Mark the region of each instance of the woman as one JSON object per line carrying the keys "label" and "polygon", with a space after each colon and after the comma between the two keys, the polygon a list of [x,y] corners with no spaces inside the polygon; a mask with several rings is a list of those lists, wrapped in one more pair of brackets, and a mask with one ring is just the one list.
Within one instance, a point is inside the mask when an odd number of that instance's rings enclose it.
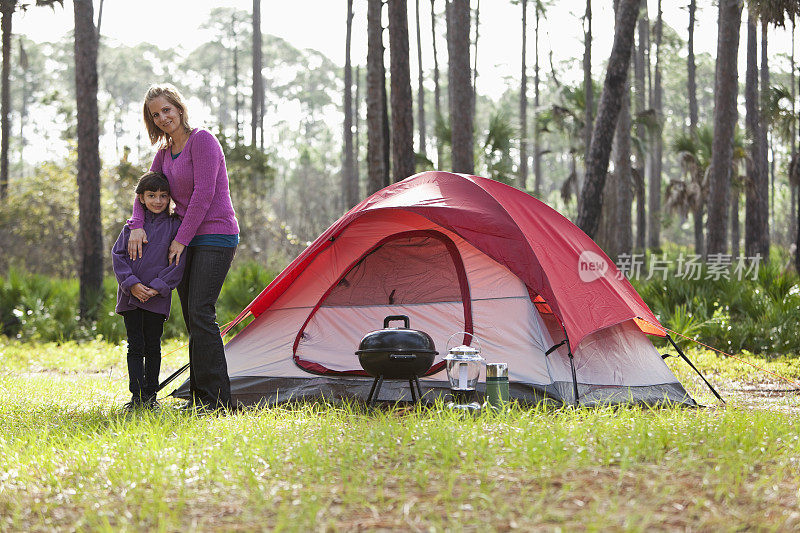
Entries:
{"label": "woman", "polygon": [[[236,251],[239,229],[232,205],[225,161],[220,144],[209,131],[189,126],[187,109],[178,90],[170,84],[152,85],[144,96],[143,117],[152,144],[161,144],[149,170],[164,173],[168,179],[176,212],[182,220],[180,228],[169,248],[169,263],[185,261],[184,275],[177,288],[189,337],[190,381],[191,399],[186,408],[218,409],[230,407],[230,385],[222,340],[216,318],[216,302]],[[141,257],[143,243],[147,243],[147,235],[142,228],[144,213],[140,202],[134,202],[133,217],[127,222],[131,230],[127,252],[133,260]]]}

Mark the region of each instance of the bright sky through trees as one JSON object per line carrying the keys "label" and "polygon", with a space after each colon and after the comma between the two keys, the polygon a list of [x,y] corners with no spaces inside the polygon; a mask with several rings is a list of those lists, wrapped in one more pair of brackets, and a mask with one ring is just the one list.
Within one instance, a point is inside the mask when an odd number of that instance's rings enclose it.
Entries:
{"label": "bright sky through trees", "polygon": [[[198,29],[207,19],[209,11],[215,7],[235,7],[249,12],[252,8],[251,0],[139,0],[132,2],[120,0],[105,0],[103,7],[102,34],[110,40],[130,45],[145,41],[162,48],[179,47],[189,51],[209,38],[208,33]],[[262,32],[282,37],[297,47],[318,49],[339,64],[344,64],[345,2],[330,0],[294,0],[290,2],[263,3]],[[478,61],[478,92],[495,96],[504,90],[506,77],[517,77],[521,46],[520,29],[520,8],[505,0],[484,0],[481,4]],[[541,48],[546,66],[547,55],[552,47],[555,62],[574,61],[574,82],[580,78],[583,31],[580,17],[584,9],[584,2],[557,0],[542,23]],[[57,40],[72,28],[71,16],[60,7],[54,13],[47,9],[32,9],[15,17],[14,30],[36,41]],[[610,1],[593,4],[595,57],[598,64],[607,58],[613,35],[613,14]],[[715,56],[717,12],[710,2],[700,2],[696,35],[698,53],[707,52]],[[366,2],[354,2],[353,64],[364,64],[366,56]],[[686,9],[680,6],[688,2],[663,2],[665,22],[686,38],[688,19]],[[769,36],[772,53],[789,53],[791,31],[778,29]],[[430,2],[421,2],[422,37],[424,49],[430,51]],[[413,3],[409,2],[410,21],[414,20]],[[650,12],[655,13],[655,0],[650,0]],[[444,42],[444,24],[442,19],[440,28]],[[413,72],[417,57],[411,57]],[[95,0],[95,14],[100,2]],[[411,32],[412,49],[415,34]],[[444,9],[440,2],[437,11]],[[528,39],[533,38],[532,28]]]}
{"label": "bright sky through trees", "polygon": [[[212,38],[209,31],[199,29],[208,19],[209,12],[216,7],[233,7],[248,12],[252,9],[252,0],[136,0],[105,0],[101,31],[107,45],[149,43],[162,48],[174,48],[184,55]],[[297,48],[312,48],[323,53],[339,65],[344,64],[345,15],[346,5],[343,0],[294,0],[290,2],[264,2],[262,9],[262,32],[284,38]],[[496,99],[507,89],[517,90],[521,57],[521,8],[507,0],[484,0],[480,5],[480,33],[478,53],[478,92]],[[581,18],[585,2],[555,0],[541,24],[540,51],[543,77],[550,76],[549,55],[552,49],[553,61],[562,82],[577,83],[582,81],[583,30]],[[71,31],[73,23],[70,9],[33,9],[15,15],[13,31],[38,42],[60,40]],[[610,1],[595,1],[593,7],[593,73],[596,79],[603,79],[602,65],[608,56],[613,36],[613,14]],[[709,0],[699,2],[696,34],[696,52],[716,55],[717,9]],[[352,65],[366,65],[366,2],[356,0],[354,7]],[[683,39],[687,38],[688,13],[683,5],[688,1],[663,3],[665,23],[675,29]],[[430,1],[420,1],[424,68],[432,71],[432,47],[430,41]],[[789,29],[770,30],[770,51],[773,58],[778,54],[789,54],[791,45]],[[35,138],[27,155],[34,159],[49,158],[45,152],[53,150],[43,145],[38,150]],[[443,16],[437,22],[441,37],[439,44],[440,55],[446,53]],[[190,102],[197,123],[213,120]],[[740,47],[740,79],[744,80],[745,48]],[[180,85],[182,72],[170,72],[165,78]],[[129,135],[139,135],[139,121],[124,128]],[[788,70],[788,62],[775,58],[772,63],[778,68]],[[107,153],[112,141],[106,137],[100,150]],[[655,16],[656,0],[649,0],[651,19]],[[416,72],[416,54],[410,54],[411,71]],[[409,21],[414,21],[414,3],[409,1]],[[416,32],[410,31],[411,49],[415,49]],[[529,47],[533,47],[533,28],[529,23]],[[443,10],[444,1],[437,0],[437,14]],[[280,117],[265,117],[267,126]],[[284,114],[300,110],[283,107]],[[99,0],[95,0],[95,17],[99,7]],[[341,119],[335,117],[325,117],[325,121]],[[425,83],[432,90],[432,79]],[[383,37],[388,47],[388,33]]]}

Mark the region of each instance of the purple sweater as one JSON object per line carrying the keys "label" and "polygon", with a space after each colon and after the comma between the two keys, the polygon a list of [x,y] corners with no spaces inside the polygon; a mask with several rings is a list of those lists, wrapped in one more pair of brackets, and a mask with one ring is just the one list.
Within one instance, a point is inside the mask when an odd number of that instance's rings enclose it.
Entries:
{"label": "purple sweater", "polygon": [[[163,172],[169,181],[171,196],[176,205],[175,212],[183,221],[175,239],[182,244],[188,245],[195,235],[216,234],[234,235],[240,232],[230,197],[229,184],[224,156],[221,146],[216,138],[205,129],[194,129],[179,156],[173,161],[169,147],[159,150],[154,159],[150,170]],[[141,202],[135,201],[132,216],[127,225],[132,229],[142,228],[144,212]]]}
{"label": "purple sweater", "polygon": [[[138,308],[169,316],[171,300],[171,292],[180,282],[183,274],[186,254],[183,254],[179,265],[168,265],[168,249],[179,230],[181,223],[178,217],[169,215],[166,211],[158,214],[145,210],[143,227],[148,237],[148,243],[143,245],[142,257],[134,261],[129,260],[127,248],[130,232],[127,224],[123,229],[112,250],[112,259],[113,267],[118,283],[116,312],[120,313]],[[145,303],[130,294],[130,288],[137,283],[141,283],[159,292],[159,295],[150,298]]]}

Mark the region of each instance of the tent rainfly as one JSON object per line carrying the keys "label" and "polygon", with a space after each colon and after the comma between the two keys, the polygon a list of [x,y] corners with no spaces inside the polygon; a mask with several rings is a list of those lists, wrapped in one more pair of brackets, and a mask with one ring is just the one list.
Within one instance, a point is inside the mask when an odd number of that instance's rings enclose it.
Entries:
{"label": "tent rainfly", "polygon": [[[588,236],[560,214],[523,191],[486,178],[442,172],[425,172],[400,181],[370,196],[341,217],[291,263],[238,315],[237,322],[253,315],[254,319],[225,346],[234,402],[245,405],[324,397],[336,399],[365,399],[372,383],[354,353],[365,333],[381,328],[386,315],[408,315],[413,328],[429,333],[440,352],[430,371],[421,380],[426,399],[448,391],[442,359],[447,339],[456,332],[474,333],[480,340],[487,362],[508,362],[511,396],[525,401],[543,400],[586,405],[670,402],[687,405],[697,405],[664,362],[646,335],[666,336],[666,332],[626,278]],[[381,400],[398,400],[409,393],[403,382],[386,382],[381,391]],[[188,381],[172,394],[188,398]]]}

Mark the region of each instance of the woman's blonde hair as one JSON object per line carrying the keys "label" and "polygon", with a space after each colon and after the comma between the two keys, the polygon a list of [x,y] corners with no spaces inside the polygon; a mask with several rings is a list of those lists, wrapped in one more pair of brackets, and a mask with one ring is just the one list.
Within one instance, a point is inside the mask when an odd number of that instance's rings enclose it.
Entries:
{"label": "woman's blonde hair", "polygon": [[187,134],[192,131],[188,121],[188,113],[181,94],[177,88],[172,85],[167,83],[151,85],[148,89],[145,96],[143,106],[143,116],[145,125],[152,145],[162,140],[162,147],[166,147],[171,141],[171,137],[167,134],[156,125],[151,115],[148,104],[157,97],[162,96],[178,109],[181,117],[181,124]]}

